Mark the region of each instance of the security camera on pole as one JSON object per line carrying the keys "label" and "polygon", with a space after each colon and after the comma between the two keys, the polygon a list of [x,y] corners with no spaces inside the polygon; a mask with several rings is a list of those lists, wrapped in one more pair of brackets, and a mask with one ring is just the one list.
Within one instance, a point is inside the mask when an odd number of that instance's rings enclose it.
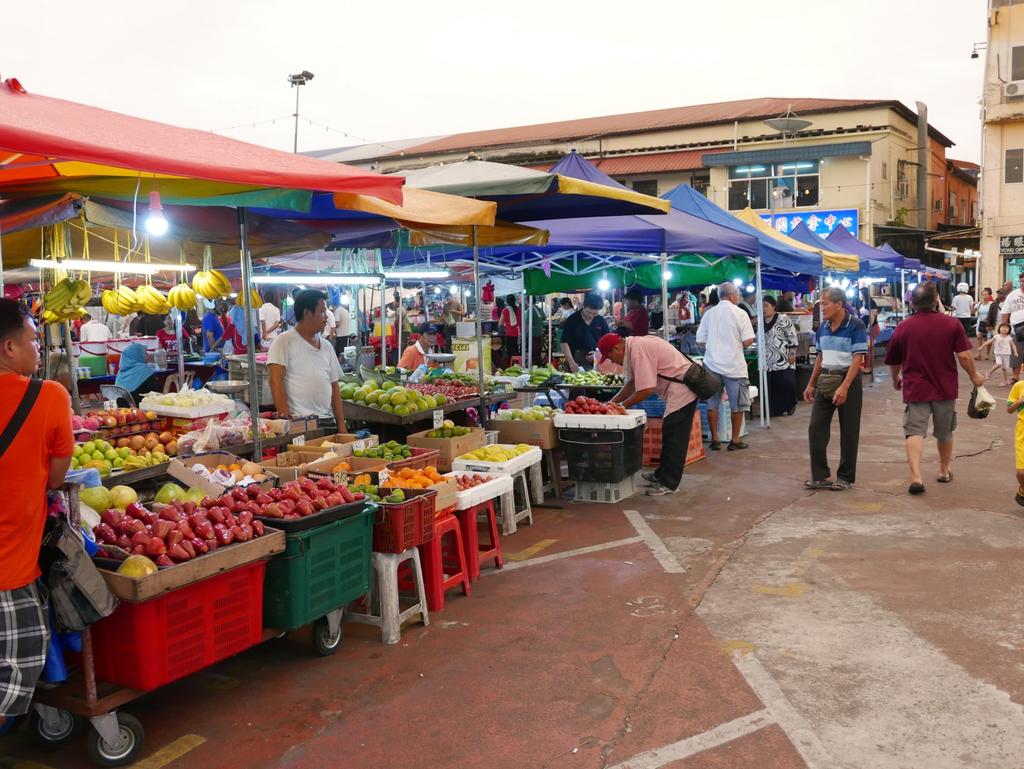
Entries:
{"label": "security camera on pole", "polygon": [[288,76],[288,81],[292,87],[296,88],[296,105],[294,114],[295,122],[293,152],[297,153],[299,114],[299,87],[306,84],[313,79],[314,74],[304,69],[301,73]]}

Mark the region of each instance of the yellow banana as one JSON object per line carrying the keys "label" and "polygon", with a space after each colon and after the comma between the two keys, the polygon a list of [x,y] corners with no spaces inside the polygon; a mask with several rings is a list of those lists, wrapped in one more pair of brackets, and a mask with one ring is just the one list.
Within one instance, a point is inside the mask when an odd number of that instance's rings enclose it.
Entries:
{"label": "yellow banana", "polygon": [[67,304],[73,299],[74,291],[72,284],[69,279],[65,278],[53,286],[44,296],[44,305],[53,312],[57,312],[62,307]]}
{"label": "yellow banana", "polygon": [[[252,287],[250,296],[252,308],[257,309],[261,307],[263,303],[262,299],[256,289]],[[244,306],[244,296],[242,292],[239,292],[236,298],[236,305],[241,307]]]}
{"label": "yellow banana", "polygon": [[195,291],[186,283],[180,283],[171,289],[168,296],[168,301],[176,308],[180,310],[187,311],[194,309],[197,305],[197,300]]}
{"label": "yellow banana", "polygon": [[221,296],[227,296],[231,291],[231,285],[229,280],[223,273],[218,270],[210,270],[208,274],[215,288],[219,291]]}
{"label": "yellow banana", "polygon": [[209,300],[213,300],[222,296],[222,293],[215,284],[210,272],[203,271],[199,271],[193,276],[192,286],[197,294]]}

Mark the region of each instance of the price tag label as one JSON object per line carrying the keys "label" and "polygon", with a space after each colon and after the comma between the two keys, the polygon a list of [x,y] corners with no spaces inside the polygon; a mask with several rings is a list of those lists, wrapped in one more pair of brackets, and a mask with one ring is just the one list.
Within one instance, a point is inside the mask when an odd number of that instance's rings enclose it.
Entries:
{"label": "price tag label", "polygon": [[305,441],[305,435],[296,435],[292,441],[293,445],[304,445]]}
{"label": "price tag label", "polygon": [[358,440],[352,443],[352,447],[353,451],[361,451],[365,450],[366,446],[365,445],[365,441],[361,440]]}
{"label": "price tag label", "polygon": [[390,479],[390,472],[386,467],[378,471],[378,485],[383,485],[387,483]]}
{"label": "price tag label", "polygon": [[114,400],[104,400],[104,410],[110,411],[118,408],[117,402]]}
{"label": "price tag label", "polygon": [[433,428],[436,429],[442,427],[444,420],[444,411],[441,409],[437,409],[433,411]]}

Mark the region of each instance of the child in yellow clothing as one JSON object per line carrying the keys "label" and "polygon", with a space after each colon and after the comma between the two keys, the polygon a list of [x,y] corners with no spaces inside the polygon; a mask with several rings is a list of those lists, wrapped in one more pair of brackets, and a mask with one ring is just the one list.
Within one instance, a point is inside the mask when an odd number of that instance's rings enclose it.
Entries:
{"label": "child in yellow clothing", "polygon": [[1016,475],[1018,483],[1018,490],[1015,496],[1015,501],[1020,505],[1024,506],[1024,379],[1013,385],[1008,395],[1007,402],[1007,413],[1017,413],[1017,418],[1014,435]]}

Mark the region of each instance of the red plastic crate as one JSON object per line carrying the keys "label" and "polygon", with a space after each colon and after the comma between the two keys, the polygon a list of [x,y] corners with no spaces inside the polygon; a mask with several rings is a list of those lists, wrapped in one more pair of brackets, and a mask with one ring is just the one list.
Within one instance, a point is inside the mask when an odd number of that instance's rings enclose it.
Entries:
{"label": "red plastic crate", "polygon": [[[662,420],[649,418],[644,432],[643,453],[643,465],[650,467],[657,466],[660,462],[662,439]],[[685,464],[687,465],[706,457],[702,438],[700,421],[696,416],[691,432]]]}
{"label": "red plastic crate", "polygon": [[91,627],[97,679],[138,690],[147,691],[174,681],[241,652],[262,640],[263,585],[266,560],[259,560],[139,603],[122,602],[113,614]]}
{"label": "red plastic crate", "polygon": [[436,467],[439,457],[439,451],[436,449],[429,449],[418,447],[410,447],[411,453],[411,457],[401,460],[397,460],[387,463],[387,467],[393,472],[406,468],[417,469],[422,469],[428,466],[432,466]]}
{"label": "red plastic crate", "polygon": [[433,538],[436,491],[429,489],[411,489],[404,492],[407,498],[406,502],[396,503],[380,503],[373,534],[373,550],[382,553],[400,553],[407,549],[428,542]]}

